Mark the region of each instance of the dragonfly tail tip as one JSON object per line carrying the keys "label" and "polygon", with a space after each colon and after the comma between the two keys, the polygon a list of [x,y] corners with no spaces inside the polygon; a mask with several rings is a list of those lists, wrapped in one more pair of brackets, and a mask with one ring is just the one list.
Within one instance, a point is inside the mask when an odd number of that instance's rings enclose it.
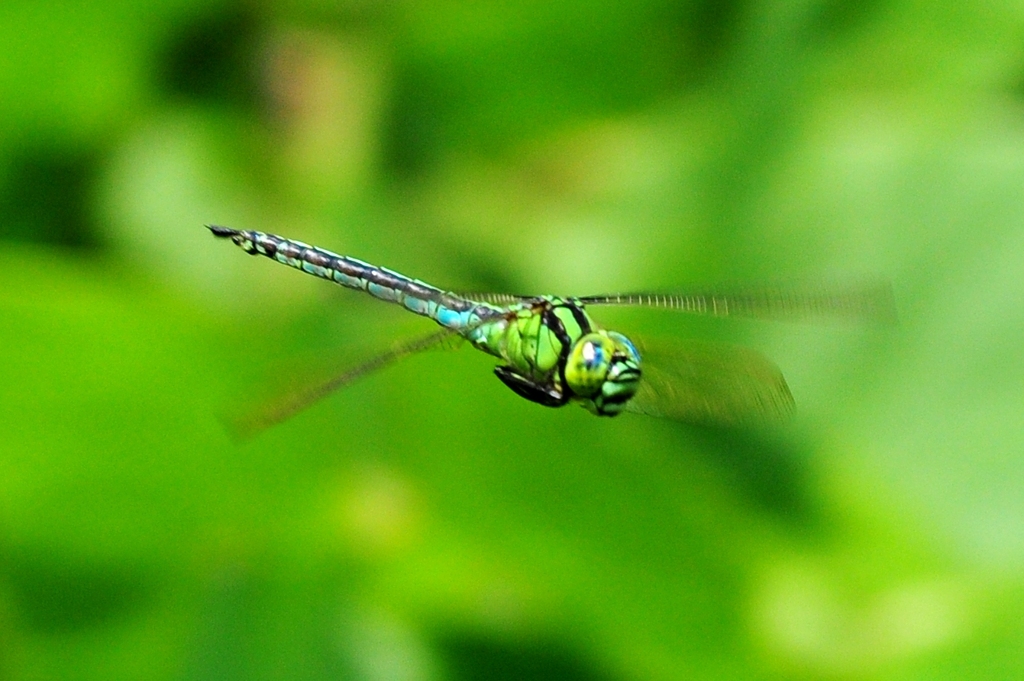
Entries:
{"label": "dragonfly tail tip", "polygon": [[234,229],[222,226],[209,224],[205,226],[212,232],[215,237],[222,238],[229,238],[239,234],[239,231]]}

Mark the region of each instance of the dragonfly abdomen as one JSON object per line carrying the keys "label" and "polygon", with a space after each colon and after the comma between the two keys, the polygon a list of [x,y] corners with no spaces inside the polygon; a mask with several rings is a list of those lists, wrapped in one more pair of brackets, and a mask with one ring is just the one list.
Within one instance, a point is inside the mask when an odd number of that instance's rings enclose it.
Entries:
{"label": "dragonfly abdomen", "polygon": [[413,313],[433,319],[441,325],[456,331],[471,329],[483,321],[501,313],[502,309],[495,306],[470,300],[382,267],[375,266],[352,257],[341,255],[294,240],[287,239],[271,234],[249,230],[238,230],[217,226],[208,226],[215,235],[222,238],[231,238],[234,243],[252,255],[262,255],[281,263],[349,288],[366,292],[378,299],[399,304]]}

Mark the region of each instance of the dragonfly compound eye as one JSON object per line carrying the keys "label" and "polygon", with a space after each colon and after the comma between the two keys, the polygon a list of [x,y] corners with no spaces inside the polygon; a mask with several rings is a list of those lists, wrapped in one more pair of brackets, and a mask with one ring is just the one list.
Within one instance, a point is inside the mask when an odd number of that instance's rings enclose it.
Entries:
{"label": "dragonfly compound eye", "polygon": [[600,415],[613,416],[621,412],[638,390],[641,376],[641,358],[634,345],[624,336],[615,332],[608,332],[608,336],[613,345],[613,352],[610,359],[607,373],[599,391],[592,397],[594,412]]}
{"label": "dragonfly compound eye", "polygon": [[598,393],[606,379],[615,349],[614,344],[605,334],[591,333],[583,336],[576,342],[566,362],[565,374],[566,382],[574,394],[581,397],[591,397]]}

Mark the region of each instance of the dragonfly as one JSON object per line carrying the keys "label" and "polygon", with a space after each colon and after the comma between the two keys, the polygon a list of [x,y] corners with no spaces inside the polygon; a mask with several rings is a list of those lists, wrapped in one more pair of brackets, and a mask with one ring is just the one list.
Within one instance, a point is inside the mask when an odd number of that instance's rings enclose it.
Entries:
{"label": "dragonfly", "polygon": [[642,306],[717,317],[790,318],[838,316],[895,321],[891,287],[879,285],[841,291],[817,290],[800,292],[770,287],[733,292],[607,294],[576,297],[552,295],[522,296],[499,293],[458,294],[354,258],[265,232],[206,225],[215,237],[231,241],[248,254],[263,256],[315,276],[395,304],[437,323],[442,328],[428,335],[403,342],[247,418],[235,425],[249,434],[281,422],[334,391],[399,360],[432,348],[451,347],[464,342],[500,360],[493,373],[518,396],[547,408],[577,404],[598,417],[614,417],[625,411],[710,426],[741,427],[777,423],[787,419],[795,409],[795,400],[779,368],[759,351],[744,347],[695,341],[643,342],[597,324],[589,309],[605,306]]}

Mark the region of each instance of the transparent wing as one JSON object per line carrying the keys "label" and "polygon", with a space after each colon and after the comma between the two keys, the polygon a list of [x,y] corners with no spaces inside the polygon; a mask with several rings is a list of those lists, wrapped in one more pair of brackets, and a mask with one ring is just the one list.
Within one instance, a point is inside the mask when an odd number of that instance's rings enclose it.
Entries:
{"label": "transparent wing", "polygon": [[324,381],[288,392],[282,397],[235,415],[228,415],[223,419],[228,428],[236,438],[244,440],[251,438],[266,429],[284,421],[335,391],[352,383],[366,375],[411,355],[431,349],[456,349],[462,345],[463,338],[453,331],[445,329],[426,336],[395,344],[391,349],[343,370]]}
{"label": "transparent wing", "polygon": [[470,300],[502,306],[514,304],[530,300],[534,300],[537,296],[529,296],[501,293],[478,292],[464,293],[459,292],[457,295]]}
{"label": "transparent wing", "polygon": [[807,319],[831,317],[865,320],[891,324],[898,320],[891,286],[885,283],[858,287],[839,290],[821,287],[800,290],[781,287],[768,287],[730,292],[702,292],[667,294],[641,293],[586,296],[578,299],[586,305],[623,305],[653,307],[676,310],[699,315],[749,317],[779,319]]}
{"label": "transparent wing", "polygon": [[771,360],[754,350],[730,345],[692,341],[648,341],[637,343],[643,361],[641,384],[636,395],[627,405],[627,411],[709,426],[758,426],[782,422],[792,415],[796,404],[781,372]]}

